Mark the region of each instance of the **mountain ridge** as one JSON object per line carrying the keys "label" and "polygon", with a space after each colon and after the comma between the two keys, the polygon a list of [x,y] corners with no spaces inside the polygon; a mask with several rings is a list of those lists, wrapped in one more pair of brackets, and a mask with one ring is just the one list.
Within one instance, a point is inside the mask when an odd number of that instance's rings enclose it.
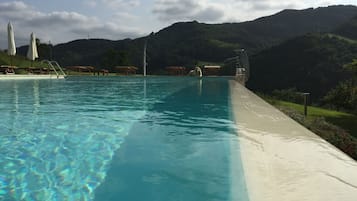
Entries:
{"label": "mountain ridge", "polygon": [[[74,65],[90,65],[100,68],[110,68],[113,66],[107,66],[103,59],[108,53],[108,51],[125,51],[128,58],[128,64],[142,67],[142,57],[143,47],[146,39],[148,39],[148,64],[149,73],[156,73],[163,69],[166,65],[183,65],[189,67],[196,65],[203,61],[217,63],[223,62],[227,58],[234,56],[237,49],[244,48],[252,55],[257,53],[262,50],[271,47],[291,38],[306,34],[312,32],[328,32],[334,30],[337,26],[347,22],[348,20],[357,15],[357,7],[353,6],[330,6],[312,9],[312,8],[300,10],[284,10],[273,15],[259,18],[255,20],[251,21],[236,23],[209,24],[201,23],[196,21],[188,22],[178,22],[149,35],[148,37],[142,37],[134,39],[127,39],[114,41],[103,39],[85,39],[72,41],[56,45],[52,49],[53,59],[59,61],[63,66]],[[43,58],[49,57],[49,53],[44,48],[43,52],[39,51]],[[25,55],[27,49],[24,47],[20,47],[18,53]]]}

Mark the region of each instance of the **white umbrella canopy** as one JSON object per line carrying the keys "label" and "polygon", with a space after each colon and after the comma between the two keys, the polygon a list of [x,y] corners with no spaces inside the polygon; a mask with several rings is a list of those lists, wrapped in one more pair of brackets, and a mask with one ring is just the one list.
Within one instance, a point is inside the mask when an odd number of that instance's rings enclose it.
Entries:
{"label": "white umbrella canopy", "polygon": [[13,56],[16,54],[16,49],[14,36],[14,32],[12,24],[9,21],[8,26],[8,52],[7,50],[8,55]]}
{"label": "white umbrella canopy", "polygon": [[36,43],[36,39],[34,33],[31,33],[31,37],[29,47],[27,54],[27,58],[32,61],[34,61],[37,57],[38,59],[38,55]]}

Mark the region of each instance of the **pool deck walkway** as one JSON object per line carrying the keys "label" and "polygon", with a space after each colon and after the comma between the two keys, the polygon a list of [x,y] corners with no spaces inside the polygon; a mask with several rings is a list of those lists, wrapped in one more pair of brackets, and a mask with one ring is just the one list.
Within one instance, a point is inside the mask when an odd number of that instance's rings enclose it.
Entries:
{"label": "pool deck walkway", "polygon": [[230,86],[234,118],[237,125],[237,131],[240,142],[241,155],[246,182],[250,201],[353,201],[357,201],[357,162],[318,136],[302,126],[266,102],[237,82],[232,80]]}
{"label": "pool deck walkway", "polygon": [[10,75],[0,75],[0,80],[28,80],[33,79],[31,80],[38,79],[64,79],[65,77],[66,76],[60,75],[49,74],[39,75],[34,75],[30,74],[26,75],[22,74],[12,74]]}

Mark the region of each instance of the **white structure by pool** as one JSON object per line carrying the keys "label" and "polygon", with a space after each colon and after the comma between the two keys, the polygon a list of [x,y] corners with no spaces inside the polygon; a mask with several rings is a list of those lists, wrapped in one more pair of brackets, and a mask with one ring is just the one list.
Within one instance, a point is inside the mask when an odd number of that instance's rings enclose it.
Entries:
{"label": "white structure by pool", "polygon": [[241,155],[250,201],[357,201],[357,162],[318,136],[294,121],[267,103],[237,82],[231,81],[230,86],[234,117],[237,125],[237,132],[240,139],[240,143]]}

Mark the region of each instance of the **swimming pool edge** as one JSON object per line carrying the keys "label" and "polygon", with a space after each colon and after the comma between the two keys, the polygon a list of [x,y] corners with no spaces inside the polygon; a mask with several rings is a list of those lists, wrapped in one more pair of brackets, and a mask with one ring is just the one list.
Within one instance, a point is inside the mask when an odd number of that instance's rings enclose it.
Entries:
{"label": "swimming pool edge", "polygon": [[236,124],[240,147],[242,163],[244,171],[248,194],[250,201],[297,200],[307,200],[311,201],[328,200],[340,200],[353,201],[357,195],[357,163],[352,159],[330,144],[285,115],[244,87],[232,79],[230,82],[230,94],[234,120]]}

